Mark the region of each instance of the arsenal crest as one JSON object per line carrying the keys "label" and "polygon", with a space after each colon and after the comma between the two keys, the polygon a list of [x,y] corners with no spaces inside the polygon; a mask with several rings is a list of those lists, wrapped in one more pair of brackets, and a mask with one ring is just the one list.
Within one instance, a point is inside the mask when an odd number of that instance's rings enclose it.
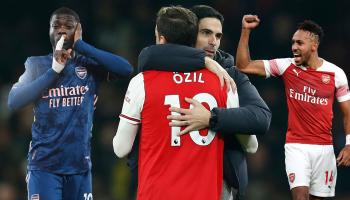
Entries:
{"label": "arsenal crest", "polygon": [[329,83],[331,78],[330,79],[330,75],[326,74],[323,74],[321,78],[321,79],[324,84],[328,84]]}
{"label": "arsenal crest", "polygon": [[295,173],[291,173],[287,176],[289,177],[289,180],[292,184],[294,182],[295,178]]}
{"label": "arsenal crest", "polygon": [[75,68],[75,72],[76,74],[80,79],[84,79],[87,75],[87,69],[84,67],[79,66]]}

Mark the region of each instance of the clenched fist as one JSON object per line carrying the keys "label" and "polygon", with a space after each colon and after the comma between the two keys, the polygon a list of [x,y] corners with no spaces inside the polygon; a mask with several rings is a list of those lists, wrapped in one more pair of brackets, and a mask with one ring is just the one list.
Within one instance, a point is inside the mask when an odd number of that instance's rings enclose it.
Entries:
{"label": "clenched fist", "polygon": [[247,29],[253,29],[259,25],[260,21],[260,20],[257,15],[244,15],[242,21],[242,28]]}

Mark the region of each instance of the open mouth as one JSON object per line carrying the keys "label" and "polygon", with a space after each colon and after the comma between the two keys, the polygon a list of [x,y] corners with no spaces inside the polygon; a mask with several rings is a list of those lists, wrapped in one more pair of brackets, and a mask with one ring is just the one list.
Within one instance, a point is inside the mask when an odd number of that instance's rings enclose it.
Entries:
{"label": "open mouth", "polygon": [[298,59],[301,58],[301,53],[295,52],[293,52],[293,54],[294,58]]}
{"label": "open mouth", "polygon": [[301,54],[295,53],[293,53],[293,55],[295,58],[300,57],[301,57]]}

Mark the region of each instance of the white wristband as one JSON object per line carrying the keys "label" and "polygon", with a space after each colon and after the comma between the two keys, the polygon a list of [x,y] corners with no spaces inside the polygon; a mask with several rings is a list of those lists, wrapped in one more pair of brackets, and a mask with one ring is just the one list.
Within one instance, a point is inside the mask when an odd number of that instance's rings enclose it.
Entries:
{"label": "white wristband", "polygon": [[63,64],[58,63],[54,57],[53,56],[52,68],[55,72],[60,73],[63,69],[65,65]]}
{"label": "white wristband", "polygon": [[350,134],[346,134],[346,144],[344,145],[350,145]]}

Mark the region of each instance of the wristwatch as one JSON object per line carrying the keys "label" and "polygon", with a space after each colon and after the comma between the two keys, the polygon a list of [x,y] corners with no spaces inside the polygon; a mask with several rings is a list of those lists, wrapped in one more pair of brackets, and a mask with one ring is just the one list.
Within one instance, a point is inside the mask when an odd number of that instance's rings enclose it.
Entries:
{"label": "wristwatch", "polygon": [[210,111],[211,115],[209,121],[209,129],[211,129],[215,127],[217,123],[217,117],[216,112],[212,111],[215,109],[213,109]]}

